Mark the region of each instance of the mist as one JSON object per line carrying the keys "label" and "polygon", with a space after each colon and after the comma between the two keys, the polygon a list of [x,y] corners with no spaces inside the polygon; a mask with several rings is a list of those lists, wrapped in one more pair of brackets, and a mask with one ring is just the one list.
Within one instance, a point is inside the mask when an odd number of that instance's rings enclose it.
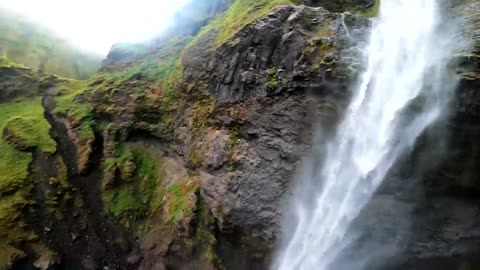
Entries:
{"label": "mist", "polygon": [[[400,158],[413,148],[417,140],[447,109],[457,82],[455,71],[450,65],[455,54],[463,49],[463,41],[454,43],[448,38],[456,32],[447,19],[440,20],[444,6],[433,0],[421,0],[399,1],[382,1],[379,18],[374,20],[369,44],[366,50],[365,70],[352,87],[352,97],[349,105],[334,137],[327,142],[313,141],[314,153],[307,158],[298,176],[297,191],[292,200],[292,208],[287,226],[284,230],[287,234],[285,242],[272,269],[286,270],[291,269],[313,270],[336,269],[358,270],[372,268],[371,262],[380,258],[383,263],[391,262],[386,258],[400,252],[402,244],[408,239],[410,215],[414,206],[381,194],[372,199]],[[415,175],[404,176],[407,183],[408,177],[415,179]],[[405,21],[405,16],[412,16],[410,20]],[[321,128],[317,133],[326,133]],[[356,218],[363,214],[361,220]]]}
{"label": "mist", "polygon": [[43,1],[31,0],[1,0],[0,7],[14,12],[47,28],[81,49],[99,54],[106,55],[113,44],[120,42],[141,42],[157,36],[167,29],[173,22],[175,12],[185,5],[186,0],[172,1],[165,0],[153,1],[148,0],[124,1],[105,0],[99,1],[92,0],[78,1],[48,0]]}

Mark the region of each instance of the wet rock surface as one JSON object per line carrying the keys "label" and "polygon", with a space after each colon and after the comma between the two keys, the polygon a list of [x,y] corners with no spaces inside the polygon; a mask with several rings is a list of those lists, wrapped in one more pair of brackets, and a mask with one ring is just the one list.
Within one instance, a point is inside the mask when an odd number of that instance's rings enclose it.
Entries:
{"label": "wet rock surface", "polygon": [[452,13],[459,17],[461,32],[458,39],[467,39],[467,45],[457,61],[458,84],[449,108],[438,121],[423,134],[412,150],[401,158],[357,220],[351,234],[359,238],[337,263],[337,269],[349,269],[354,266],[363,269],[474,269],[480,267],[478,257],[480,240],[479,236],[480,220],[478,216],[479,202],[478,197],[479,187],[477,179],[478,171],[478,140],[479,122],[477,105],[478,75],[478,25],[480,6],[476,3],[469,2],[464,4],[456,3]]}
{"label": "wet rock surface", "polygon": [[[332,134],[348,103],[351,84],[361,72],[370,19],[350,13],[333,13],[354,7],[371,8],[375,1],[307,1],[306,5],[281,5],[244,26],[223,44],[216,44],[219,28],[193,38],[201,25],[226,8],[227,3],[221,1],[206,8],[209,18],[184,22],[189,28],[180,37],[168,35],[142,47],[141,54],[118,47],[112,50],[99,73],[73,102],[92,105],[88,116],[76,117],[70,112],[56,113],[58,93],[54,83],[39,90],[44,96],[43,103],[58,149],[51,155],[36,153],[34,148],[23,149],[35,153],[30,172],[34,195],[33,214],[26,214],[26,220],[37,236],[35,243],[40,241],[49,246],[38,252],[10,249],[8,253],[15,258],[17,269],[30,269],[26,265],[49,270],[54,264],[59,269],[203,269],[267,269],[281,232],[280,224],[296,181],[295,172],[310,148],[313,135],[327,137]],[[459,84],[449,112],[423,135],[411,153],[406,153],[358,219],[351,233],[360,235],[336,269],[350,269],[360,261],[365,269],[474,269],[479,267],[480,226],[477,145],[479,116],[477,90],[479,86],[478,65],[478,2],[456,5],[456,11],[466,18],[462,27],[473,45],[459,56]],[[93,137],[81,138],[85,121],[91,124]],[[163,68],[157,73],[148,73],[153,58]],[[170,75],[164,81],[157,82],[151,78],[166,73]],[[63,180],[65,187],[52,179]],[[56,194],[52,200],[44,194]],[[53,213],[47,202],[55,205]],[[311,134],[321,128],[322,134]],[[4,136],[11,137],[8,128]]]}

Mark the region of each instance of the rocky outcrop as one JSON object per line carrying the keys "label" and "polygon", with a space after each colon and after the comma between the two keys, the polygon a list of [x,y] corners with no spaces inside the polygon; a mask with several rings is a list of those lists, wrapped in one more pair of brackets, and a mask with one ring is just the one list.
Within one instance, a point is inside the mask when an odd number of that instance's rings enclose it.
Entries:
{"label": "rocky outcrop", "polygon": [[[314,114],[322,115],[322,124],[334,126],[349,96],[348,85],[358,72],[359,63],[363,60],[359,51],[363,47],[369,21],[356,15],[332,13],[322,8],[285,5],[277,8],[244,27],[225,44],[216,47],[216,31],[202,33],[182,51],[180,60],[183,75],[174,82],[174,92],[166,96],[166,85],[161,83],[158,87],[145,79],[149,72],[138,72],[114,88],[112,79],[100,79],[90,100],[99,116],[105,121],[112,121],[119,129],[120,137],[104,136],[117,142],[105,142],[105,149],[124,140],[143,143],[153,141],[158,143],[146,147],[162,150],[154,154],[160,163],[177,162],[189,176],[180,176],[180,196],[193,196],[184,202],[192,210],[182,209],[182,216],[176,216],[173,229],[165,226],[172,217],[171,201],[175,196],[164,196],[158,210],[151,210],[156,224],[141,239],[140,259],[142,270],[165,266],[174,269],[189,269],[191,262],[198,262],[198,248],[206,244],[212,252],[203,263],[207,269],[266,269],[279,229],[281,210],[288,198],[292,177],[302,155],[308,150],[312,135],[310,131]],[[126,164],[120,157],[114,170],[110,170],[106,193],[121,189]],[[157,49],[153,50],[161,66],[167,55],[179,55],[170,45],[184,39],[175,39],[156,45]],[[112,53],[103,70],[109,72],[118,72],[120,67],[135,68],[135,63],[116,59]],[[203,207],[207,207],[211,220],[208,224],[207,237],[201,232],[202,241],[192,243],[199,231],[205,231],[204,225],[199,228]],[[178,178],[178,170],[162,172],[160,189],[167,193],[172,185],[171,178]],[[113,149],[104,156],[124,156]],[[193,190],[185,187],[191,180],[195,184]],[[147,89],[144,93],[134,91],[142,88]],[[112,97],[107,100],[104,93]],[[115,170],[119,172],[116,179]]]}
{"label": "rocky outcrop", "polygon": [[13,63],[3,58],[0,58],[0,89],[3,89],[0,93],[0,103],[6,102],[22,96],[34,96],[40,93],[39,82],[34,73],[31,69],[26,68]]}
{"label": "rocky outcrop", "polygon": [[[35,142],[39,139],[7,126],[2,137],[18,150],[33,152],[29,173],[30,187],[24,194],[33,194],[33,204],[21,200],[21,216],[5,219],[9,228],[21,219],[34,239],[25,246],[9,244],[0,253],[0,262],[12,261],[46,270],[56,264],[59,269],[233,269],[267,269],[271,256],[281,232],[280,223],[295,182],[295,171],[317,135],[325,139],[332,135],[350,97],[350,85],[361,71],[370,20],[359,10],[376,9],[378,1],[304,1],[302,5],[284,4],[290,1],[242,1],[215,20],[215,15],[225,10],[231,2],[218,0],[193,3],[205,13],[198,17],[188,15],[181,28],[149,43],[114,47],[103,64],[102,70],[86,84],[51,78],[38,85],[44,106],[57,146],[55,151]],[[478,84],[478,3],[455,3],[455,12],[466,17],[463,28],[472,41],[472,48],[458,57],[460,81],[450,111],[419,140],[412,152],[404,155],[377,194],[357,220],[352,233],[364,232],[339,261],[337,269],[351,269],[353,263],[365,262],[364,269],[446,269],[466,269],[478,267],[478,217],[476,144],[478,116],[476,91]],[[15,186],[0,187],[1,194],[16,192]],[[43,242],[41,252],[32,252],[31,245]],[[441,136],[446,130],[450,132],[447,137]],[[311,130],[324,130],[314,134]]]}
{"label": "rocky outcrop", "polygon": [[[205,48],[214,39],[213,35],[205,35],[183,53],[184,78],[191,88],[191,92],[214,96],[217,104],[206,124],[217,128],[208,129],[193,138],[183,139],[185,151],[194,153],[205,178],[202,193],[217,219],[222,232],[221,249],[228,269],[263,268],[278,231],[280,212],[291,188],[291,179],[301,156],[307,151],[311,138],[311,109],[324,116],[324,124],[333,124],[348,97],[347,84],[355,75],[356,67],[361,60],[349,35],[361,36],[357,29],[368,25],[367,21],[351,15],[332,14],[320,8],[284,6],[279,8],[245,28],[232,38],[235,42],[226,44],[214,51]],[[224,160],[224,156],[231,155],[230,162],[210,164],[212,148],[216,148],[216,160]],[[208,143],[214,135],[217,145],[229,135],[231,149]],[[234,249],[240,245],[246,245],[247,249]],[[252,258],[250,254],[256,254],[250,261],[236,258]]]}
{"label": "rocky outcrop", "polygon": [[[270,13],[253,24],[248,25],[233,37],[231,41],[214,51],[204,48],[214,40],[214,35],[206,35],[202,37],[185,51],[182,59],[184,67],[185,80],[193,85],[199,81],[203,81],[196,88],[206,85],[209,93],[214,93],[217,102],[221,103],[236,102],[251,99],[256,99],[300,89],[310,91],[320,91],[326,88],[337,88],[339,93],[345,93],[350,78],[355,77],[355,70],[361,60],[356,47],[352,42],[362,42],[357,29],[367,27],[368,22],[352,15],[339,14],[331,13],[321,8],[283,6]],[[194,89],[198,91],[203,89]]]}
{"label": "rocky outcrop", "polygon": [[366,10],[375,6],[379,4],[379,0],[341,0],[337,1],[327,0],[304,0],[302,1],[305,5],[316,6],[320,6],[332,11],[336,12],[340,12],[356,10]]}

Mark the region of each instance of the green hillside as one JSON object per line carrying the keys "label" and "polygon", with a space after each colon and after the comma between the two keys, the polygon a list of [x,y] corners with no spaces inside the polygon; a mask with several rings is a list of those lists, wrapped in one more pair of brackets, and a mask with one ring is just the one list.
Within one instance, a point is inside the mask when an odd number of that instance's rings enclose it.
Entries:
{"label": "green hillside", "polygon": [[91,76],[97,70],[100,65],[102,58],[98,55],[82,52],[67,42],[56,36],[46,29],[31,22],[17,15],[0,9],[0,55],[13,61],[35,69],[43,70],[43,71],[65,77],[80,79],[85,79]]}

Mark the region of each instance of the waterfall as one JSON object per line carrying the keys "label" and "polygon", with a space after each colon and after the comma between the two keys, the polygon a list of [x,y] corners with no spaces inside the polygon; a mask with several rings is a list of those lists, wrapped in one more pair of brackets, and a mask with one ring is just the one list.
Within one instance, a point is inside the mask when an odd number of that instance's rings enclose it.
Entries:
{"label": "waterfall", "polygon": [[295,193],[291,203],[293,216],[289,218],[295,222],[294,229],[286,240],[275,261],[272,270],[332,270],[328,267],[353,240],[346,236],[352,222],[373,195],[400,154],[412,147],[419,135],[445,110],[455,85],[455,77],[447,67],[454,53],[458,49],[452,37],[446,34],[438,0],[382,0],[379,17],[374,20],[368,47],[365,70],[352,90],[352,98],[334,138],[329,141],[323,149],[325,157],[321,162],[312,158],[306,161],[299,185],[313,185]]}

